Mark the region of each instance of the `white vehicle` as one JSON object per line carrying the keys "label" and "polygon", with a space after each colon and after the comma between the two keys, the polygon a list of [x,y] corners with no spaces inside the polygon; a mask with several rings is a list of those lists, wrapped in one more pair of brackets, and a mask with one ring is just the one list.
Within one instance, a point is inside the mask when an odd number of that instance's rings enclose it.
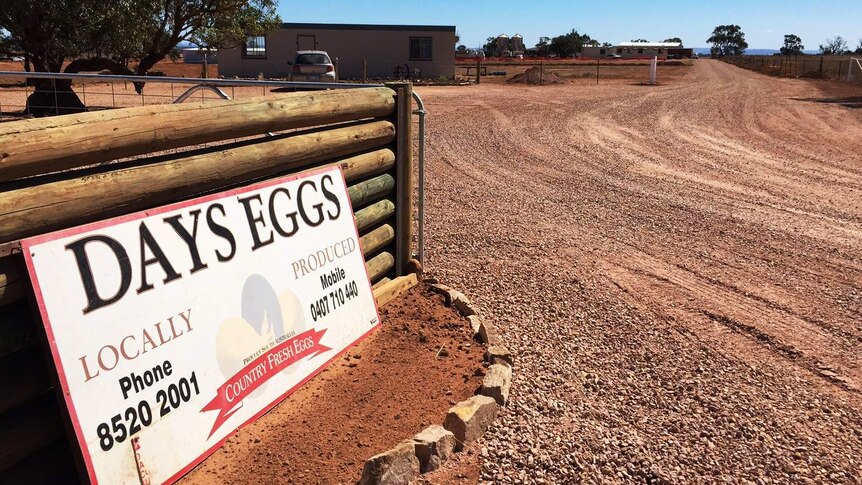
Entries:
{"label": "white vehicle", "polygon": [[337,82],[337,76],[335,67],[326,51],[298,51],[294,61],[287,64],[292,65],[290,81],[302,82]]}

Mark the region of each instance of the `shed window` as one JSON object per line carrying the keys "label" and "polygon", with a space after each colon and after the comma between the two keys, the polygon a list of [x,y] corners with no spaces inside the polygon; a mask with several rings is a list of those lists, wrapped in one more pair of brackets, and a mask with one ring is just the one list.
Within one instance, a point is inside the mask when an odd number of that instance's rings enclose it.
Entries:
{"label": "shed window", "polygon": [[409,57],[411,61],[428,61],[432,60],[432,37],[411,37],[409,40]]}
{"label": "shed window", "polygon": [[249,36],[243,45],[242,50],[242,56],[245,58],[266,58],[266,41],[265,36]]}
{"label": "shed window", "polygon": [[638,50],[638,54],[642,54],[644,53],[644,49],[643,48],[639,48]]}
{"label": "shed window", "polygon": [[606,53],[606,49],[600,49],[600,55],[605,55]]}
{"label": "shed window", "polygon": [[621,48],[617,48],[616,51],[617,54],[623,54],[624,50]]}

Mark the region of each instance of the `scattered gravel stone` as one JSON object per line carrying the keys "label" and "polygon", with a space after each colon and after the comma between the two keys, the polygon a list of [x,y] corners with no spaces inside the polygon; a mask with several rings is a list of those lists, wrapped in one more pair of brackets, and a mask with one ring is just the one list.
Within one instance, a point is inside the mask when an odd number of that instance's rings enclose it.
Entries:
{"label": "scattered gravel stone", "polygon": [[420,474],[420,467],[413,441],[409,440],[403,442],[396,447],[388,451],[369,458],[365,463],[359,485],[399,485],[411,483]]}
{"label": "scattered gravel stone", "polygon": [[505,406],[508,401],[512,377],[512,369],[509,365],[501,364],[493,364],[488,369],[487,373],[483,379],[482,387],[480,393],[485,396],[491,397],[501,406]]}
{"label": "scattered gravel stone", "polygon": [[467,317],[467,319],[473,332],[474,336],[478,335],[480,331],[482,323],[482,318],[478,315],[472,315]]}
{"label": "scattered gravel stone", "polygon": [[453,454],[456,442],[455,435],[451,432],[439,425],[433,425],[426,428],[415,436],[413,439],[415,446],[415,452],[420,464],[420,471],[424,473],[438,469]]}
{"label": "scattered gravel stone", "polygon": [[447,88],[417,88],[435,121],[428,124],[426,207],[426,272],[467,293],[518,359],[508,403],[476,446],[481,468],[475,478],[485,483],[641,483],[858,484],[862,471],[862,299],[861,110],[809,100],[860,97],[859,87],[769,77],[703,58],[688,66],[661,66],[659,77],[666,85],[648,89],[619,79],[588,86],[584,80],[544,88],[488,83],[460,92]]}
{"label": "scattered gravel stone", "polygon": [[514,367],[514,357],[510,351],[503,345],[492,345],[487,348],[484,356],[485,360],[492,364],[504,364],[510,367]]}
{"label": "scattered gravel stone", "polygon": [[496,419],[498,411],[497,403],[493,398],[479,395],[470,398],[457,404],[449,409],[443,427],[454,434],[457,441],[454,449],[459,452],[467,445],[471,443],[481,436],[492,422]]}
{"label": "scattered gravel stone", "polygon": [[455,307],[462,315],[466,317],[471,316],[479,314],[475,309],[470,301],[466,296],[461,293],[456,294],[452,295],[452,303]]}

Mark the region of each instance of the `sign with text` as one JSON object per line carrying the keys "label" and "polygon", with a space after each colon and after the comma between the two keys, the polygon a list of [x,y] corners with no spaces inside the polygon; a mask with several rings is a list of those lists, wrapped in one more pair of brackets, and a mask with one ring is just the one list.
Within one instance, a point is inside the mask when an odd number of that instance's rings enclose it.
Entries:
{"label": "sign with text", "polygon": [[378,325],[379,318],[371,290],[343,176],[337,167],[272,181],[26,240],[22,244],[66,400],[91,481],[103,483],[159,483],[174,481],[215,450],[234,430],[261,415]]}

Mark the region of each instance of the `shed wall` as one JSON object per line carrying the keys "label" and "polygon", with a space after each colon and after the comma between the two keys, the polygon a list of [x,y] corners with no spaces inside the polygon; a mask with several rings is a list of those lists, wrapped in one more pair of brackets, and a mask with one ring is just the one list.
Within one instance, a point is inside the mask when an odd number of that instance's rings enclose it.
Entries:
{"label": "shed wall", "polygon": [[[298,45],[302,42],[299,50],[310,49],[313,40],[314,49],[327,51],[337,65],[339,79],[361,79],[363,75],[363,62],[367,62],[367,78],[396,78],[396,69],[408,67],[412,73],[417,70],[420,78],[453,78],[455,67],[455,27],[448,30],[392,30],[356,29],[297,28],[291,27],[276,30],[266,35],[266,59],[243,58],[241,47],[219,50],[219,74],[228,77],[256,77],[261,74],[267,78],[289,78],[291,66],[287,64],[295,58]],[[410,60],[410,41],[411,37],[432,38],[432,60]]]}

